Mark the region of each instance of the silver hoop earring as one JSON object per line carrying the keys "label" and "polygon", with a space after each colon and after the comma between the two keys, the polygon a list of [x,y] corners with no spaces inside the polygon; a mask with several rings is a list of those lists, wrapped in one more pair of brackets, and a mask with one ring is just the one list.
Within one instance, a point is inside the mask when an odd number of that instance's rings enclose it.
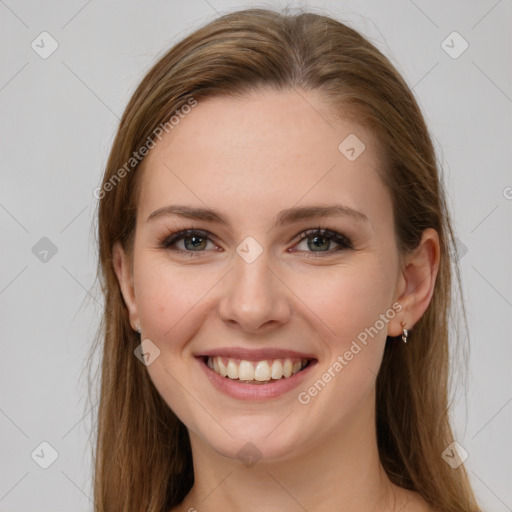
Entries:
{"label": "silver hoop earring", "polygon": [[401,322],[402,328],[402,335],[401,337],[403,342],[406,343],[407,343],[408,335],[408,331],[409,330],[405,329],[405,322]]}

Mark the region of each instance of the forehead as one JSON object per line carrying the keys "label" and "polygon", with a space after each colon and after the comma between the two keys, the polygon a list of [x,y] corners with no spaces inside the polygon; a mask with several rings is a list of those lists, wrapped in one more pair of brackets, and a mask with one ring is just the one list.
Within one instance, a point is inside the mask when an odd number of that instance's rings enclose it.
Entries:
{"label": "forehead", "polygon": [[334,115],[333,109],[318,92],[292,90],[282,91],[258,90],[239,98],[215,97],[199,101],[146,157],[141,185],[139,212],[146,217],[155,209],[176,202],[212,207],[226,212],[227,216],[242,212],[245,217],[266,221],[278,211],[296,204],[342,203],[362,211],[369,217],[382,215],[382,209],[390,208],[390,199],[379,175],[382,171],[377,142],[373,136],[359,124]]}

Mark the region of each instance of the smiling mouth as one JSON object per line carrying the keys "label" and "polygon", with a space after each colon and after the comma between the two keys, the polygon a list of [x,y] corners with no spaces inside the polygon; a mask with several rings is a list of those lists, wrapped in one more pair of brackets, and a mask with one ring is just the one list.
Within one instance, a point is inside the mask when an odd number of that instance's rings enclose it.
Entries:
{"label": "smiling mouth", "polygon": [[205,356],[203,360],[209,368],[219,375],[233,381],[242,382],[246,384],[267,384],[281,380],[285,380],[289,378],[303,370],[313,362],[309,359],[288,358],[274,359],[265,359],[257,361],[253,361],[219,356]]}

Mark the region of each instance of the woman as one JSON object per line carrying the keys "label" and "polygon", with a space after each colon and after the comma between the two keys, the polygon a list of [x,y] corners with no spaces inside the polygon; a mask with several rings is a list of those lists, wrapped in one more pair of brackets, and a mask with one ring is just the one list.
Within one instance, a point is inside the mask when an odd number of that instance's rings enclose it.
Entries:
{"label": "woman", "polygon": [[[103,326],[103,356],[95,476],[95,506],[98,511],[334,510],[355,511],[479,511],[449,425],[447,390],[452,231],[429,134],[411,92],[386,57],[354,30],[330,18],[309,13],[286,15],[256,8],[225,15],[185,38],[161,58],[142,81],[125,110],[109,159],[99,197],[100,274],[106,299]],[[448,465],[446,453],[460,461]]]}

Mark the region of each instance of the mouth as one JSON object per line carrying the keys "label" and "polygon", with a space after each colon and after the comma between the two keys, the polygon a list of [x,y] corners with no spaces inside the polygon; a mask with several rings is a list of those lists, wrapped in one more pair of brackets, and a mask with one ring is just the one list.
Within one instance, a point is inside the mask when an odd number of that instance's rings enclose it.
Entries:
{"label": "mouth", "polygon": [[201,356],[203,362],[208,368],[221,377],[231,381],[243,384],[262,385],[271,384],[280,381],[286,380],[303,371],[317,360],[310,358],[291,357],[255,360],[242,359],[233,357],[219,356]]}
{"label": "mouth", "polygon": [[298,352],[293,350],[267,347],[263,348],[223,347],[194,354],[199,366],[209,382],[214,388],[230,398],[260,402],[285,396],[289,396],[290,392],[305,383],[318,361],[313,353]]}

